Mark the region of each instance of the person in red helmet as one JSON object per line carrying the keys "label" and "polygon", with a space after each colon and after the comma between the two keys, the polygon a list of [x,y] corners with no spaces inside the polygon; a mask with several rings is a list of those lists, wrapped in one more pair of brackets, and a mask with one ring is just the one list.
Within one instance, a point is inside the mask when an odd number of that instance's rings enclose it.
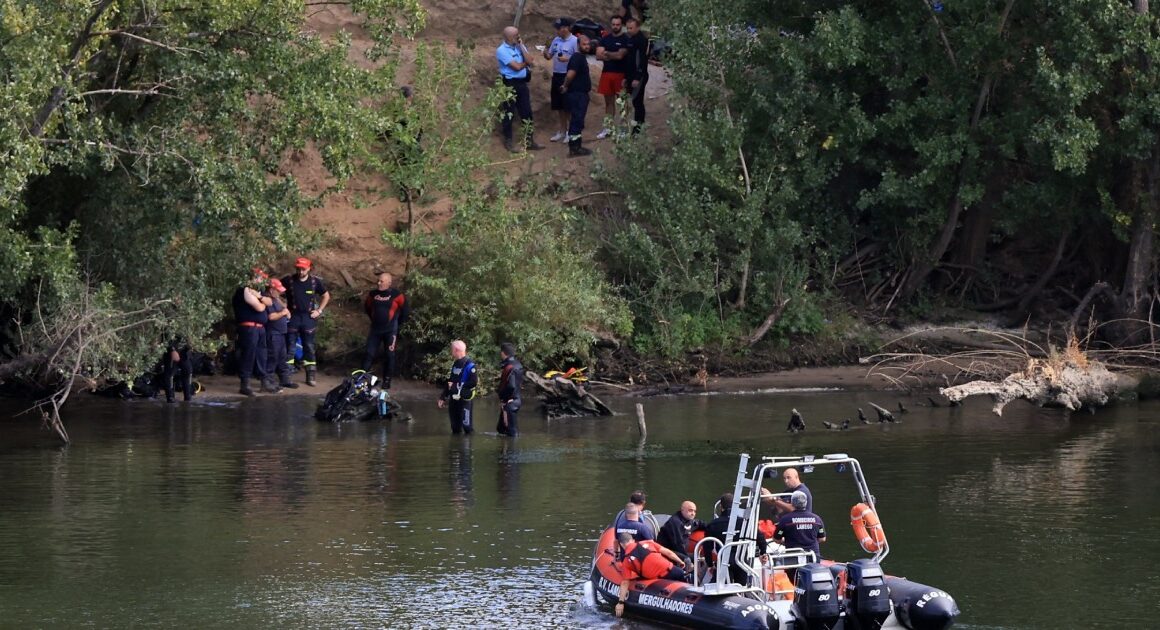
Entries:
{"label": "person in red helmet", "polygon": [[290,367],[287,361],[287,348],[286,339],[290,314],[285,305],[285,287],[278,278],[270,278],[266,294],[272,302],[267,308],[268,322],[266,326],[267,344],[267,382],[263,382],[263,389],[276,390],[282,387],[294,389],[299,386],[290,380]]}
{"label": "person in red helmet", "polygon": [[317,327],[317,320],[324,311],[330,300],[330,295],[321,278],[311,274],[313,265],[310,259],[300,256],[295,263],[296,273],[282,279],[282,284],[286,287],[287,306],[291,314],[288,322],[286,339],[288,354],[292,357],[295,344],[300,338],[302,347],[302,361],[306,374],[306,384],[312,387],[316,385],[316,374],[315,335]]}

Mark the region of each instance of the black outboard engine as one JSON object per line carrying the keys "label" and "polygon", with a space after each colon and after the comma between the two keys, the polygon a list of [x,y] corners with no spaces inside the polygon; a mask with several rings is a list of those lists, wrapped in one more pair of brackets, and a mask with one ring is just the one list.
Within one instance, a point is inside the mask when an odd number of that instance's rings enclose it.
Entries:
{"label": "black outboard engine", "polygon": [[801,627],[811,630],[831,630],[837,625],[840,615],[840,594],[837,589],[833,574],[830,569],[819,563],[810,563],[797,570],[795,578],[795,595],[793,607],[796,617],[805,622],[804,626],[794,625],[795,629]]}
{"label": "black outboard engine", "polygon": [[845,597],[848,601],[847,618],[854,630],[879,630],[891,613],[890,593],[885,581],[884,573],[879,564],[872,559],[859,559],[847,564],[847,576]]}
{"label": "black outboard engine", "polygon": [[894,607],[896,616],[903,625],[911,630],[945,630],[951,627],[955,618],[960,612],[954,599],[943,590],[900,578],[887,577],[886,581]]}

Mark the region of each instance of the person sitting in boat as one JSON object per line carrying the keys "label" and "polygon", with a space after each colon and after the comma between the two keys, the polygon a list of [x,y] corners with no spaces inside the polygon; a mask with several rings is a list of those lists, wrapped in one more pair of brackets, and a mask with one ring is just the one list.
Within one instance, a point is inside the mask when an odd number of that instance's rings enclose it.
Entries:
{"label": "person sitting in boat", "polygon": [[630,581],[638,579],[650,580],[661,579],[684,581],[686,577],[686,562],[664,546],[652,540],[635,541],[630,533],[624,532],[617,535],[618,546],[620,550],[622,581],[619,591],[619,600],[615,608],[616,616],[620,617],[623,613],[625,602],[630,591]]}
{"label": "person sitting in boat", "polygon": [[[787,547],[796,547],[812,551],[816,562],[821,560],[819,543],[827,541],[824,523],[821,518],[808,509],[809,500],[805,492],[795,491],[791,496],[791,503],[795,510],[779,518],[773,539],[775,543],[783,544]],[[794,570],[790,569],[786,571],[792,581],[794,578]]]}
{"label": "person sitting in boat", "polygon": [[[807,497],[807,511],[812,512],[813,505],[812,494],[808,487],[801,481],[798,471],[794,468],[786,468],[782,474],[783,481],[788,493],[801,492]],[[777,498],[777,495],[765,496],[763,492],[762,498],[769,505],[775,508],[779,516],[793,512],[794,508],[789,501]]]}
{"label": "person sitting in boat", "polygon": [[616,521],[615,526],[617,535],[626,534],[630,535],[633,539],[639,542],[647,540],[650,541],[656,539],[650,526],[642,522],[640,518],[641,514],[639,506],[635,503],[627,503],[621,515]]}
{"label": "person sitting in boat", "polygon": [[[718,516],[705,526],[705,537],[712,537],[724,544],[731,542],[726,536],[729,524],[729,515],[733,502],[733,492],[726,492],[718,499]],[[737,583],[746,583],[748,575],[734,556],[730,568],[730,579]],[[767,553],[768,541],[759,530],[756,537],[757,554],[764,557]],[[715,559],[716,547],[705,543],[702,547],[708,564],[712,566]]]}
{"label": "person sitting in boat", "polygon": [[656,540],[663,546],[675,552],[688,566],[693,562],[686,552],[690,536],[693,531],[704,528],[706,523],[696,518],[697,507],[694,502],[686,500],[681,504],[681,508],[672,515],[661,528]]}

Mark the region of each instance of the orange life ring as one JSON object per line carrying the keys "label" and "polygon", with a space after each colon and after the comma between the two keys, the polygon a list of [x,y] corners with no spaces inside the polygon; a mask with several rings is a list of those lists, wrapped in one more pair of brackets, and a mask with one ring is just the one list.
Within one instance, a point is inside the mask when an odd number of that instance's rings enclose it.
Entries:
{"label": "orange life ring", "polygon": [[859,503],[852,507],[850,515],[852,527],[856,537],[864,550],[871,553],[876,553],[885,547],[886,539],[883,528],[877,515],[871,507],[864,503]]}

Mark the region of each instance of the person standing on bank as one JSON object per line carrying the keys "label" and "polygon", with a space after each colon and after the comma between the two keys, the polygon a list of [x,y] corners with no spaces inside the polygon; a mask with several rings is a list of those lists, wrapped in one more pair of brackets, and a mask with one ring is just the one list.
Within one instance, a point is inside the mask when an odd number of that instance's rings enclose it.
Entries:
{"label": "person standing on bank", "polygon": [[474,431],[472,421],[472,408],[478,382],[475,363],[467,356],[467,345],[461,340],[455,340],[450,345],[453,361],[446,387],[438,402],[439,408],[448,407],[452,433],[471,435]]}
{"label": "person standing on bank", "polygon": [[582,136],[590,98],[591,84],[587,56],[591,51],[591,42],[586,36],[580,36],[580,41],[576,53],[570,58],[563,83],[559,89],[567,100],[570,117],[568,131],[569,157],[591,155],[591,150],[582,147]]}
{"label": "person standing on bank", "polygon": [[239,393],[249,397],[255,395],[250,386],[250,380],[255,374],[264,381],[266,373],[265,364],[265,326],[268,321],[267,308],[270,304],[270,299],[262,296],[259,289],[266,281],[267,275],[259,269],[254,269],[254,275],[249,284],[239,287],[233,295],[232,302],[237,328],[236,346],[240,384]]}
{"label": "person standing on bank", "polygon": [[499,418],[496,428],[497,433],[513,437],[518,436],[518,413],[522,405],[521,390],[524,377],[524,367],[515,355],[515,349],[513,344],[506,342],[500,345],[500,352],[501,358],[499,382],[497,390],[500,406]]}
{"label": "person standing on bank", "polygon": [[649,37],[641,31],[641,22],[635,18],[630,18],[625,21],[628,38],[628,55],[625,68],[628,91],[634,110],[633,117],[632,134],[639,133],[645,121],[645,87],[649,78],[648,70],[650,51]]}
{"label": "person standing on bank", "polygon": [[605,127],[597,134],[597,139],[607,138],[615,127],[616,107],[617,97],[625,91],[625,69],[628,52],[628,37],[623,30],[623,19],[619,16],[613,16],[610,20],[610,31],[600,39],[596,49],[596,58],[604,62],[597,92],[605,97]]}
{"label": "person standing on bank", "polygon": [[[268,322],[265,329],[267,350],[267,372],[266,379],[269,383],[269,389],[273,390],[283,388],[295,389],[299,386],[290,379],[290,366],[288,362],[287,334],[290,311],[286,308],[284,300],[285,287],[279,279],[271,278],[267,290],[267,297],[272,301],[267,308]],[[268,387],[264,381],[263,388]]]}
{"label": "person standing on bank", "polygon": [[496,50],[496,57],[503,85],[512,89],[513,93],[504,101],[502,111],[502,125],[505,148],[510,152],[518,152],[513,143],[513,127],[514,119],[517,114],[524,125],[522,147],[529,150],[538,150],[544,148],[535,142],[533,134],[533,124],[530,94],[528,85],[534,64],[520,38],[518,29],[512,25],[503,30],[503,41]]}
{"label": "person standing on bank", "polygon": [[324,311],[330,300],[330,295],[323,282],[320,278],[311,274],[312,263],[308,258],[298,257],[295,264],[297,274],[282,279],[282,283],[288,292],[287,304],[290,314],[286,339],[288,353],[291,357],[297,340],[301,339],[302,349],[302,362],[305,368],[307,386],[316,386],[316,372],[315,337],[318,319]]}
{"label": "person standing on bank", "polygon": [[392,275],[386,271],[378,275],[376,288],[368,292],[364,301],[364,308],[371,321],[366,344],[366,352],[362,367],[364,371],[370,371],[380,347],[386,346],[383,362],[382,389],[390,389],[392,376],[395,370],[395,356],[399,328],[409,318],[409,308],[405,295],[392,286]]}
{"label": "person standing on bank", "polygon": [[552,73],[550,99],[551,109],[557,113],[559,126],[558,131],[550,138],[550,142],[562,142],[567,141],[569,134],[569,126],[570,110],[564,90],[560,89],[567,73],[570,59],[578,51],[578,38],[571,33],[572,20],[562,17],[554,21],[554,26],[557,30],[557,35],[543,52],[544,58],[552,61]]}
{"label": "person standing on bank", "polygon": [[163,368],[162,382],[164,387],[167,403],[175,403],[175,396],[176,384],[180,384],[184,401],[188,402],[193,398],[191,349],[188,343],[182,338],[176,338],[171,340],[167,346],[162,362]]}

